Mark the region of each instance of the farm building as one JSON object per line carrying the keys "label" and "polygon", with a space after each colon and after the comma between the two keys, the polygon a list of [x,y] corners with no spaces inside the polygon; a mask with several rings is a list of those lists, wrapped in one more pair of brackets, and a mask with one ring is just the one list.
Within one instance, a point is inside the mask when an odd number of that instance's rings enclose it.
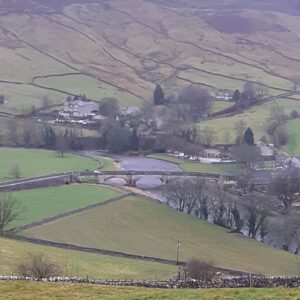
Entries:
{"label": "farm building", "polygon": [[233,97],[234,92],[230,90],[219,90],[216,96],[216,100],[223,101],[230,101],[234,98]]}
{"label": "farm building", "polygon": [[78,98],[79,99],[74,99],[70,100],[70,99],[64,103],[64,113],[66,113],[75,117],[85,117],[99,113],[98,112],[98,103],[91,101]]}

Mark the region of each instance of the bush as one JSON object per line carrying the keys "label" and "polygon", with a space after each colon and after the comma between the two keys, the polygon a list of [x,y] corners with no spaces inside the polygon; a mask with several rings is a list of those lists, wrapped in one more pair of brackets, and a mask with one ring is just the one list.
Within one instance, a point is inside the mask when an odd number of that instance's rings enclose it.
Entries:
{"label": "bush", "polygon": [[212,280],[214,278],[215,274],[215,270],[214,263],[210,261],[209,262],[198,260],[200,259],[192,258],[187,263],[187,272],[189,276],[193,279],[199,280],[207,282]]}
{"label": "bush", "polygon": [[279,123],[277,121],[273,120],[272,120],[268,122],[267,125],[267,132],[269,135],[273,135],[273,134],[278,126],[279,126]]}
{"label": "bush", "polygon": [[286,145],[288,142],[289,136],[287,132],[284,127],[280,126],[279,127],[278,126],[273,134],[273,142],[276,147],[278,147]]}
{"label": "bush", "polygon": [[290,119],[295,119],[299,118],[299,112],[295,110],[293,110],[290,114]]}
{"label": "bush", "polygon": [[58,265],[50,261],[43,253],[38,253],[40,254],[29,254],[24,263],[17,265],[17,271],[20,276],[25,276],[39,279],[52,277],[54,276],[58,276],[62,273]]}

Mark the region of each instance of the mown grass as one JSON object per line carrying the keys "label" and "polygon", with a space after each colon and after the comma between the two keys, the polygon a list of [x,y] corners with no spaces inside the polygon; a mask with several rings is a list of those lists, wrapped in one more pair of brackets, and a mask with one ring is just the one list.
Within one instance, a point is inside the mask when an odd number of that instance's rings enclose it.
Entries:
{"label": "mown grass", "polygon": [[100,286],[90,285],[68,284],[40,283],[41,282],[0,282],[0,292],[7,300],[16,300],[14,299],[27,300],[32,299],[33,295],[37,299],[41,299],[45,300],[52,299],[88,299],[127,300],[136,300],[140,299],[147,300],[153,299],[160,300],[166,299],[181,300],[201,299],[206,300],[227,300],[231,299],[246,300],[264,300],[268,299],[279,300],[294,300],[299,299],[300,295],[299,289],[285,289],[281,288],[275,289],[225,289],[195,290],[189,289],[175,290],[169,289],[165,290],[161,289],[152,289],[128,287]]}
{"label": "mown grass", "polygon": [[177,158],[166,154],[154,154],[147,156],[150,158],[158,159],[174,163],[178,165],[183,171],[190,172],[198,172],[211,173],[220,174],[228,172],[232,172],[240,169],[244,167],[240,164],[229,164],[223,163],[209,164],[189,161],[184,159]]}
{"label": "mown grass", "polygon": [[64,172],[74,171],[93,170],[97,169],[99,166],[96,162],[88,158],[67,153],[62,157],[57,153],[53,151],[16,148],[0,148],[0,181],[3,181],[12,179],[10,172],[13,166],[18,165],[21,171],[21,177],[29,177]]}
{"label": "mown grass", "polygon": [[12,226],[18,226],[30,223],[45,218],[76,209],[107,200],[122,194],[122,192],[116,189],[103,186],[89,185],[71,185],[67,186],[45,188],[23,191],[13,193],[12,197],[18,201],[22,210],[18,220],[12,223]]}
{"label": "mown grass", "polygon": [[117,202],[50,223],[22,232],[26,236],[86,246],[137,254],[172,259],[176,260],[176,250],[177,240],[181,241],[180,260],[186,260],[192,257],[208,260],[213,260],[218,266],[250,272],[259,273],[265,273],[270,275],[281,274],[298,274],[300,258],[289,253],[277,250],[240,235],[228,233],[226,229],[216,226],[179,212],[164,205],[141,198],[130,197]]}
{"label": "mown grass", "polygon": [[[55,248],[28,243],[5,238],[0,238],[0,275],[9,275],[16,274],[16,265],[24,261],[29,253],[43,253],[60,266],[63,276],[73,277],[73,276],[86,278],[86,277],[98,279],[112,279],[116,280],[121,279],[168,279],[174,274],[176,274],[177,268],[173,266],[136,260],[119,258],[82,252]],[[3,291],[0,291],[0,299],[2,299]],[[40,299],[38,296],[34,299]]]}

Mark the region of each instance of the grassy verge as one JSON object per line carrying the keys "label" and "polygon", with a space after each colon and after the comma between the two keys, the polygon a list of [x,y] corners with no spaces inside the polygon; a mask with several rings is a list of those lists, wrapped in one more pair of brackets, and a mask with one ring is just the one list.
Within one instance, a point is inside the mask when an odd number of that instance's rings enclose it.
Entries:
{"label": "grassy verge", "polygon": [[148,156],[150,158],[158,159],[174,163],[178,165],[183,171],[190,172],[198,172],[213,173],[218,174],[235,171],[243,167],[241,164],[227,164],[223,163],[213,164],[207,164],[203,163],[193,162],[183,159],[178,158],[165,154],[153,154]]}
{"label": "grassy verge", "polygon": [[115,189],[103,186],[77,185],[56,187],[36,189],[32,190],[16,192],[13,194],[13,198],[18,200],[21,204],[22,210],[19,220],[11,224],[14,226],[18,226],[30,223],[45,218],[76,209],[100,202],[116,197],[123,194]]}
{"label": "grassy verge", "polygon": [[[24,260],[28,253],[38,253],[43,252],[53,261],[60,265],[64,276],[86,277],[99,279],[112,279],[116,280],[121,279],[169,279],[172,275],[176,273],[177,268],[173,266],[141,261],[118,258],[108,256],[92,254],[76,251],[60,249],[23,242],[4,238],[0,238],[0,255],[1,259],[0,270],[0,275],[9,275],[16,274],[16,264]],[[0,289],[1,300],[4,291]],[[35,299],[42,299],[36,296]],[[18,296],[12,299],[19,299]],[[68,299],[74,299],[73,297]]]}
{"label": "grassy verge", "polygon": [[124,299],[128,300],[147,299],[153,299],[160,300],[165,299],[182,300],[199,299],[206,300],[210,299],[227,300],[231,299],[248,300],[267,299],[282,300],[299,299],[300,295],[300,289],[291,289],[233,289],[189,290],[171,290],[153,289],[122,287],[112,287],[85,285],[64,284],[42,283],[20,282],[2,282],[0,285],[0,293],[5,296],[5,299],[10,300],[18,299],[23,300],[27,300],[32,299],[33,293],[37,299],[42,299],[46,300],[51,299],[102,299],[117,300]]}
{"label": "grassy verge", "polygon": [[271,275],[298,274],[300,258],[289,253],[277,250],[240,235],[228,233],[226,229],[213,225],[172,209],[165,205],[150,201],[143,198],[131,197],[120,201],[75,215],[24,231],[22,234],[32,237],[92,247],[163,258],[176,259],[176,249],[177,241],[181,240],[180,260],[186,260],[193,257],[214,261],[218,266],[233,269],[257,273],[264,273]]}

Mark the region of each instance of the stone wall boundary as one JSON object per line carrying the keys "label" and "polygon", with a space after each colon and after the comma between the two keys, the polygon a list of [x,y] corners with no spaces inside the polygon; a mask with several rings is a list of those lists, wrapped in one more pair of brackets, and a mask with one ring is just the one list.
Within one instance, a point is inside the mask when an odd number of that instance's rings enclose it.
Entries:
{"label": "stone wall boundary", "polygon": [[226,278],[222,278],[209,282],[192,280],[186,281],[155,281],[147,280],[149,281],[125,280],[108,280],[81,278],[59,277],[53,277],[40,279],[20,276],[0,276],[0,281],[17,281],[38,282],[63,283],[95,285],[112,286],[135,287],[170,289],[210,289],[233,288],[300,288],[300,277],[273,277],[247,276]]}

